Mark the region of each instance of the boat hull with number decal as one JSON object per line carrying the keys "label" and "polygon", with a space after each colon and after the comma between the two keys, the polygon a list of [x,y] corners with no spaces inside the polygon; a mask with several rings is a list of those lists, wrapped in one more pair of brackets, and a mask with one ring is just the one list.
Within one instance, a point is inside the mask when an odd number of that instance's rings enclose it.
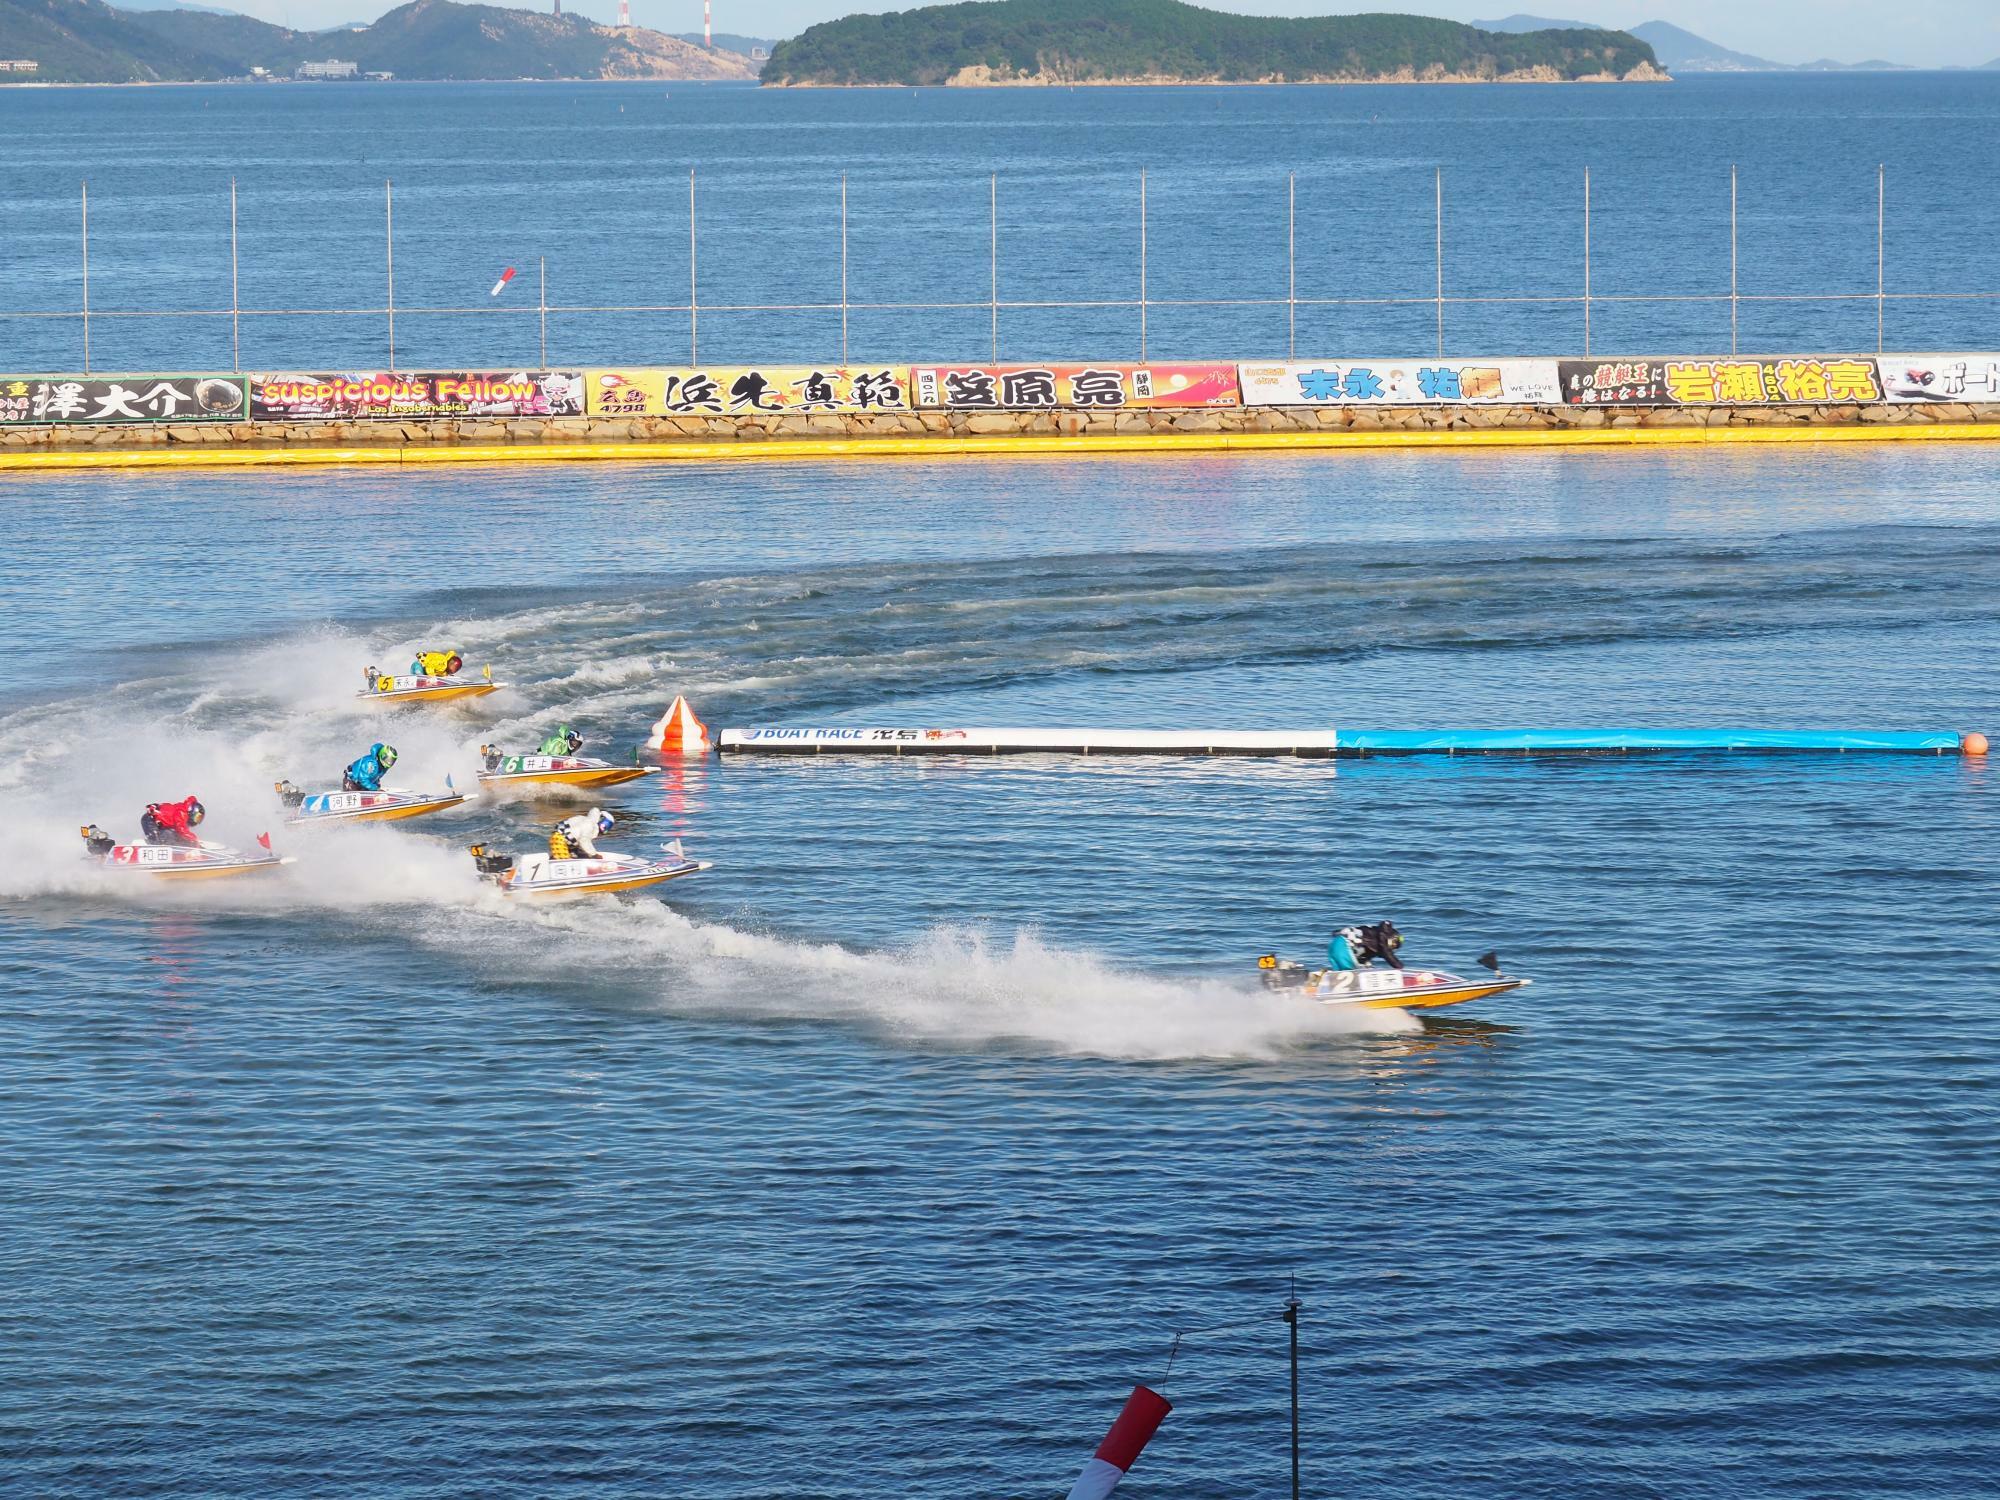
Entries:
{"label": "boat hull with number decal", "polygon": [[1496,972],[1470,979],[1443,971],[1415,968],[1395,969],[1313,970],[1267,956],[1259,962],[1266,989],[1295,995],[1333,1009],[1376,1010],[1423,1010],[1459,1005],[1524,988],[1533,982],[1529,979]]}
{"label": "boat hull with number decal", "polygon": [[687,858],[676,840],[657,857],[635,856],[602,851],[596,855],[560,860],[539,853],[516,860],[511,856],[489,854],[483,845],[473,846],[471,853],[479,869],[505,895],[516,898],[546,900],[636,891],[711,869],[713,864]]}
{"label": "boat hull with number decal", "polygon": [[482,787],[492,791],[531,795],[561,794],[565,790],[598,790],[658,774],[658,767],[618,765],[603,760],[575,756],[527,754],[489,756],[478,777]]}
{"label": "boat hull with number decal", "polygon": [[288,823],[294,826],[317,826],[342,823],[398,821],[445,811],[475,799],[476,794],[451,791],[431,793],[385,788],[375,791],[301,792],[282,782],[276,788],[289,813]]}
{"label": "boat hull with number decal", "polygon": [[198,846],[118,844],[100,853],[94,850],[85,856],[112,871],[172,882],[222,879],[276,871],[295,862],[292,858],[261,851],[247,853],[216,844],[204,843]]}
{"label": "boat hull with number decal", "polygon": [[372,679],[371,686],[356,694],[359,699],[379,704],[430,703],[461,701],[482,697],[500,690],[504,685],[485,677],[467,680],[456,677],[437,677],[402,675],[379,675]]}

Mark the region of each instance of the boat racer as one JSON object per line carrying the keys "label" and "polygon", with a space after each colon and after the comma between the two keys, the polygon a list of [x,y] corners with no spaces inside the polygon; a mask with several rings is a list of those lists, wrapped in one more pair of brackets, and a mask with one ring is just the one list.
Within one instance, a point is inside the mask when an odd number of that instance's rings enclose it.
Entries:
{"label": "boat racer", "polygon": [[559,724],[551,734],[540,744],[538,753],[547,756],[575,756],[584,744],[583,736],[567,724]]}
{"label": "boat racer", "polygon": [[343,789],[347,791],[381,791],[382,778],[396,763],[399,757],[393,746],[377,743],[371,747],[369,752],[346,767],[343,778]]}
{"label": "boat racer", "polygon": [[587,813],[576,815],[557,824],[550,834],[550,859],[563,860],[598,856],[594,839],[609,833],[615,825],[614,817],[600,809],[594,808]]}
{"label": "boat racer", "polygon": [[201,841],[193,830],[205,820],[205,809],[196,797],[191,795],[180,802],[148,805],[140,820],[143,837],[148,845],[199,847]]}
{"label": "boat racer", "polygon": [[418,652],[413,659],[410,670],[411,676],[441,678],[456,675],[464,666],[462,658],[457,652],[430,650]]}
{"label": "boat racer", "polygon": [[1328,948],[1328,966],[1331,970],[1347,972],[1367,967],[1378,959],[1394,969],[1402,969],[1404,965],[1397,952],[1405,941],[1392,922],[1385,920],[1375,924],[1350,926],[1334,931]]}

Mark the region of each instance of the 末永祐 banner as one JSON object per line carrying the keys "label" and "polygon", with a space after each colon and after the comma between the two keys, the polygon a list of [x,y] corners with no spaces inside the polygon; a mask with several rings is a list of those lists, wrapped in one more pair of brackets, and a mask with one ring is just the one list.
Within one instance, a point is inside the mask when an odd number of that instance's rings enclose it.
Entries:
{"label": "\u672b\u6c38\u7950 banner", "polygon": [[1202,407],[1233,407],[1241,405],[1236,366],[1215,364],[1099,365],[1010,365],[922,367],[911,370],[915,406],[959,410],[1025,410]]}
{"label": "\u672b\u6c38\u7950 banner", "polygon": [[1562,360],[1559,365],[1563,403],[1572,405],[1675,406],[1796,404],[1871,404],[1884,399],[1874,357],[1817,357],[1618,360]]}
{"label": "\u672b\u6c38\u7950 banner", "polygon": [[1549,405],[1561,401],[1556,360],[1431,361],[1387,360],[1241,365],[1238,372],[1245,406],[1328,406],[1502,404]]}
{"label": "\u672b\u6c38\u7950 banner", "polygon": [[581,371],[446,372],[259,373],[250,377],[249,412],[253,419],[282,421],[368,418],[425,419],[479,417],[584,416],[584,377]]}
{"label": "\u672b\u6c38\u7950 banner", "polygon": [[245,415],[245,378],[240,376],[202,375],[127,375],[114,378],[59,376],[0,376],[0,424],[96,424],[240,421]]}
{"label": "\u672b\u6c38\u7950 banner", "polygon": [[2000,402],[2000,354],[1935,353],[1886,356],[1877,359],[1884,399],[1890,403],[1905,404],[1949,402],[1987,403]]}
{"label": "\u672b\u6c38\u7950 banner", "polygon": [[908,368],[869,366],[789,366],[598,369],[586,372],[590,416],[749,415],[759,413],[808,413],[907,410],[910,406]]}

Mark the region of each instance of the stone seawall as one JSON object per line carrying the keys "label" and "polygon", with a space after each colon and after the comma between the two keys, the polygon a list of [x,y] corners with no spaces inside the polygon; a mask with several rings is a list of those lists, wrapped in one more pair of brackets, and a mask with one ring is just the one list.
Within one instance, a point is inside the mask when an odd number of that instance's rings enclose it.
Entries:
{"label": "stone seawall", "polygon": [[1317,408],[1226,408],[1019,412],[909,411],[803,415],[521,418],[164,424],[124,426],[17,426],[0,429],[0,454],[193,448],[275,449],[488,447],[701,442],[722,445],[800,440],[1050,437],[1367,432],[1556,432],[1633,429],[1913,427],[2000,423],[2000,404],[1938,403],[1918,405],[1820,405],[1675,408],[1497,406]]}

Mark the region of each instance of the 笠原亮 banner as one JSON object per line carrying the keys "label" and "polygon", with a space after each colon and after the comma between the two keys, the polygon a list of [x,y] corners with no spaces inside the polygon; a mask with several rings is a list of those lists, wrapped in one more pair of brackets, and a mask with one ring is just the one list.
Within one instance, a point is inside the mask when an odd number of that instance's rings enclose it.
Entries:
{"label": "\u7b20\u539f\u4eae banner", "polygon": [[246,413],[244,376],[204,375],[127,375],[114,378],[0,375],[0,424],[113,424],[241,421]]}
{"label": "\u7b20\u539f\u4eae banner", "polygon": [[1296,362],[1238,366],[1243,402],[1246,406],[1342,406],[1498,404],[1547,405],[1559,402],[1557,362],[1553,360],[1428,361],[1398,360]]}
{"label": "\u7b20\u539f\u4eae banner", "polygon": [[872,366],[762,366],[736,367],[595,369],[586,372],[590,416],[686,416],[888,411],[910,409],[908,368]]}
{"label": "\u7b20\u539f\u4eae banner", "polygon": [[1876,360],[1885,401],[1895,404],[1924,404],[1944,402],[1992,403],[2000,400],[2000,353],[1934,353],[1879,356]]}
{"label": "\u7b20\u539f\u4eae banner", "polygon": [[1069,365],[922,366],[911,371],[915,406],[956,410],[1113,410],[1125,408],[1230,407],[1241,405],[1236,366],[1209,364],[1143,365]]}
{"label": "\u7b20\u539f\u4eae banner", "polygon": [[1872,404],[1884,399],[1875,357],[1788,357],[1679,359],[1564,360],[1559,363],[1562,402],[1569,405],[1677,406],[1805,404]]}
{"label": "\u7b20\u539f\u4eae banner", "polygon": [[584,416],[584,377],[581,371],[437,372],[259,373],[250,377],[249,414],[253,419],[285,421],[369,418],[424,419],[479,417]]}

